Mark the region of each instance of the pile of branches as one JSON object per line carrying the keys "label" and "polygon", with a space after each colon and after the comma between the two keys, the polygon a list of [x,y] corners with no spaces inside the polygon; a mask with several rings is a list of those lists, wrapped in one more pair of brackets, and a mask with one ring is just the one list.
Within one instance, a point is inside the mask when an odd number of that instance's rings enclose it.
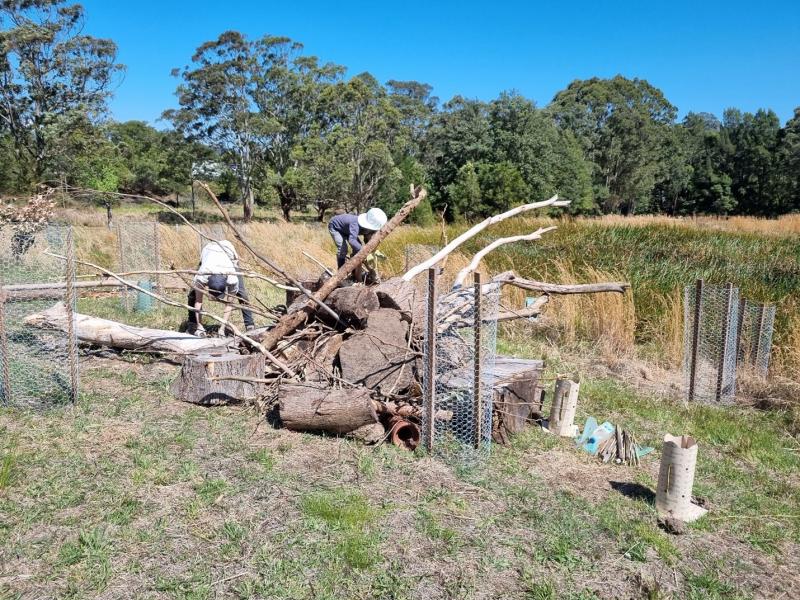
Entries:
{"label": "pile of branches", "polygon": [[[204,312],[234,333],[228,338],[199,339],[187,334],[136,328],[84,315],[77,315],[78,338],[85,342],[120,348],[176,353],[185,355],[183,374],[172,388],[178,397],[195,402],[206,403],[252,395],[264,400],[276,422],[293,430],[326,432],[375,442],[390,436],[395,443],[413,447],[419,438],[423,371],[423,339],[427,300],[413,279],[444,261],[450,253],[491,225],[529,210],[569,204],[554,197],[541,202],[523,205],[482,221],[445,246],[435,255],[402,275],[371,286],[353,284],[350,277],[426,196],[424,188],[411,186],[411,199],[336,273],[323,273],[314,286],[299,282],[271,258],[262,255],[243,236],[208,186],[204,186],[235,236],[269,274],[243,273],[266,279],[295,294],[296,299],[283,309],[266,308],[276,321],[271,326],[245,333],[218,316]],[[525,235],[497,239],[477,253],[457,276],[452,289],[439,297],[438,334],[455,333],[447,339],[462,340],[456,331],[473,323],[472,289],[462,285],[488,253],[508,243],[536,240],[555,227],[547,227]],[[550,295],[607,292],[624,293],[627,283],[560,285],[527,280],[507,271],[483,283],[483,292],[497,291],[501,286],[510,285],[541,294],[532,305],[519,311],[501,310],[497,320],[528,318],[540,314]],[[30,325],[66,328],[63,314],[56,307],[26,319]],[[172,305],[185,306],[132,283],[121,275],[88,263],[83,263],[130,287]],[[167,204],[151,199],[170,210]]]}

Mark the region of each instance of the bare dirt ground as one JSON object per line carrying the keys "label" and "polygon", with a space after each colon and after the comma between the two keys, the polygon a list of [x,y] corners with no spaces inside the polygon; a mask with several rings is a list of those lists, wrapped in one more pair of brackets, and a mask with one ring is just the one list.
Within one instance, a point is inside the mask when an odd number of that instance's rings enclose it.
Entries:
{"label": "bare dirt ground", "polygon": [[0,597],[195,598],[792,598],[800,587],[799,515],[798,454],[782,434],[783,421],[750,408],[721,413],[702,407],[696,410],[646,395],[610,376],[586,375],[580,416],[627,420],[645,443],[655,443],[665,430],[691,429],[700,437],[702,457],[695,492],[708,498],[712,513],[679,537],[658,529],[652,496],[658,468],[657,452],[636,468],[601,465],[572,445],[532,427],[507,447],[496,446],[487,462],[477,466],[452,465],[390,447],[367,448],[348,441],[271,429],[253,407],[201,408],[173,401],[166,391],[177,367],[161,363],[126,363],[116,359],[87,358],[84,367],[85,394],[78,406],[39,414],[5,410],[0,415],[3,456],[12,456],[8,479],[0,491]]}

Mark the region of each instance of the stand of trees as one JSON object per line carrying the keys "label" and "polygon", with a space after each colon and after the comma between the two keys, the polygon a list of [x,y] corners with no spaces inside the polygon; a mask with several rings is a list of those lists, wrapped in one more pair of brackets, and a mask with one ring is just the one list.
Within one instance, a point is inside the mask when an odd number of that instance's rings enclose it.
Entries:
{"label": "stand of trees", "polygon": [[300,42],[269,35],[254,40],[232,30],[198,47],[186,68],[176,70],[178,107],[162,115],[173,128],[160,130],[142,122],[116,123],[109,118],[107,102],[123,72],[114,42],[83,34],[84,9],[65,0],[0,0],[0,193],[28,193],[41,181],[96,189],[167,196],[188,191],[194,166],[209,163],[224,165],[228,190],[242,202],[244,219],[252,218],[255,203],[276,205],[288,221],[296,211],[314,207],[320,221],[332,210],[362,210],[373,203],[393,211],[406,197],[409,182],[426,182],[432,193],[415,218],[425,221],[441,210],[451,220],[476,218],[555,193],[571,200],[574,214],[632,213],[776,215],[800,210],[800,107],[783,127],[771,109],[752,114],[729,108],[720,119],[708,113],[691,113],[677,122],[677,110],[660,90],[644,80],[623,78],[576,80],[543,107],[511,91],[487,103],[457,96],[441,104],[429,85],[413,81],[380,82],[368,73],[348,77],[345,68],[306,54]]}

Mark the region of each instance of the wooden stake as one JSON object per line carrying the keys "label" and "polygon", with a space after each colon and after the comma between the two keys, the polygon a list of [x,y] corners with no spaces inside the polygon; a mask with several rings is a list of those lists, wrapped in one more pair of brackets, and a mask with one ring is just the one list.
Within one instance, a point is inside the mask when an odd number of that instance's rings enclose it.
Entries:
{"label": "wooden stake", "polygon": [[426,333],[427,345],[427,352],[424,382],[428,403],[426,416],[428,427],[426,443],[429,454],[434,450],[435,422],[436,385],[435,381],[436,369],[435,364],[437,327],[436,329],[437,285],[437,270],[435,267],[428,270],[427,313]]}

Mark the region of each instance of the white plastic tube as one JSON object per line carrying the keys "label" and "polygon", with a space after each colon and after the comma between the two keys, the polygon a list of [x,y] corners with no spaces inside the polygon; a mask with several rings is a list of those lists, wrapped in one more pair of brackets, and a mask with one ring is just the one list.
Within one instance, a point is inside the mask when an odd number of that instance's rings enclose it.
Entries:
{"label": "white plastic tube", "polygon": [[704,508],[696,505],[691,502],[698,448],[696,440],[688,435],[674,436],[667,434],[664,439],[656,497],[656,509],[660,516],[668,516],[688,522],[694,521],[707,512]]}

